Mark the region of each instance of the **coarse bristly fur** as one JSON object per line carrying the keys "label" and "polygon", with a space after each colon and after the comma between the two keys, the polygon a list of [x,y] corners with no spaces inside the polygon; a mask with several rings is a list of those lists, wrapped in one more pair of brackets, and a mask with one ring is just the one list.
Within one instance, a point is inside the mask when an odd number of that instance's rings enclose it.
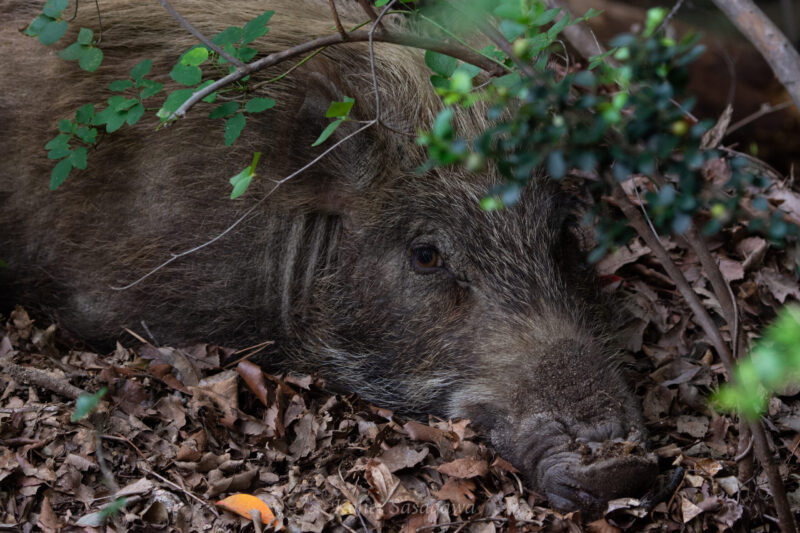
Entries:
{"label": "coarse bristly fur", "polygon": [[[224,146],[222,121],[206,119],[207,108],[195,107],[185,119],[156,132],[152,118],[103,137],[89,156],[89,169],[74,173],[55,193],[47,190],[51,165],[42,146],[54,135],[56,122],[87,103],[105,103],[110,81],[123,78],[142,58],[153,58],[152,77],[174,88],[168,74],[173,63],[196,41],[152,2],[109,0],[101,3],[103,64],[93,75],[80,70],[19,31],[37,14],[38,3],[12,0],[2,4],[0,120],[0,255],[10,266],[2,275],[6,302],[33,302],[77,336],[96,342],[110,341],[124,328],[145,322],[156,339],[167,344],[203,340],[240,345],[276,338],[282,365],[319,373],[334,386],[404,412],[470,418],[485,430],[491,442],[560,508],[589,507],[612,497],[637,493],[648,484],[656,467],[649,458],[634,456],[586,464],[574,447],[579,440],[642,439],[643,429],[636,400],[616,370],[613,347],[603,326],[590,271],[584,266],[557,188],[545,179],[534,182],[514,207],[489,213],[479,209],[478,200],[498,179],[495,173],[442,169],[416,175],[426,156],[412,134],[429,125],[442,105],[429,83],[421,51],[377,43],[375,61],[383,122],[348,140],[313,167],[279,187],[243,224],[214,244],[174,262],[128,290],[112,290],[144,275],[173,254],[208,241],[264,196],[280,180],[324,150],[310,146],[328,122],[323,116],[330,102],[354,96],[353,119],[372,120],[375,110],[368,46],[359,42],[330,47],[276,83],[264,83],[290,67],[285,63],[251,77],[248,96],[274,97],[276,108],[248,118],[246,129],[231,149]],[[261,52],[276,51],[334,31],[327,2],[240,0],[225,2],[175,2],[179,11],[208,36],[274,8],[269,34],[255,42]],[[243,198],[230,201],[228,178],[248,164],[255,150],[264,153],[254,184]],[[479,107],[456,114],[456,128],[468,138],[487,125]],[[422,246],[435,249],[442,263],[428,271],[414,264],[414,250]],[[94,11],[82,5],[75,27],[99,29]],[[359,123],[345,123],[327,145],[353,131]],[[74,42],[74,30],[62,42]]]}

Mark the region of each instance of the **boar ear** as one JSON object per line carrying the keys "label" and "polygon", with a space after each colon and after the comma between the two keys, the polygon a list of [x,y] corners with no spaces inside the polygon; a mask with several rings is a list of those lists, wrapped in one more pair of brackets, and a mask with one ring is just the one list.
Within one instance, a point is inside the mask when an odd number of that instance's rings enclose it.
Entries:
{"label": "boar ear", "polygon": [[[368,97],[368,93],[351,91],[337,76],[315,70],[298,81],[298,87],[305,89],[295,115],[291,140],[290,156],[291,168],[296,169],[305,165],[362,126],[358,121],[368,117],[362,117],[363,99]],[[322,210],[340,214],[349,203],[351,197],[370,185],[374,174],[371,170],[373,166],[377,168],[374,127],[348,138],[329,152],[318,162],[298,176],[298,182],[308,188],[318,207]],[[312,146],[322,133],[335,119],[326,117],[326,113],[332,103],[343,101],[346,96],[356,99],[348,120],[339,125],[332,135],[317,146]]]}

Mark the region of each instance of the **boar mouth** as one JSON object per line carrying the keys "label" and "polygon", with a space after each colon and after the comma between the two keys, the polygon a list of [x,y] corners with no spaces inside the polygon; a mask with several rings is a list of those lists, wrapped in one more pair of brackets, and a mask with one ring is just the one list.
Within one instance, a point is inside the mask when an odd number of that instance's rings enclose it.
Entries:
{"label": "boar mouth", "polygon": [[642,495],[653,483],[658,473],[658,465],[654,454],[630,453],[614,457],[602,458],[593,457],[576,451],[560,451],[547,456],[541,461],[536,469],[537,486],[547,497],[553,507],[563,512],[580,510],[590,516],[601,515],[608,501],[620,497],[637,497]]}

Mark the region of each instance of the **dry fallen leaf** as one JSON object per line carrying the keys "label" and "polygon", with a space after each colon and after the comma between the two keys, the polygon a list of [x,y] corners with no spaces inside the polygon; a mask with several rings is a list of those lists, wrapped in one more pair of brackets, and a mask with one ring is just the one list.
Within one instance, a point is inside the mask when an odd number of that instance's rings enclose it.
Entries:
{"label": "dry fallen leaf", "polygon": [[484,477],[488,472],[488,463],[484,460],[470,457],[456,459],[437,467],[437,471],[456,478],[461,478]]}

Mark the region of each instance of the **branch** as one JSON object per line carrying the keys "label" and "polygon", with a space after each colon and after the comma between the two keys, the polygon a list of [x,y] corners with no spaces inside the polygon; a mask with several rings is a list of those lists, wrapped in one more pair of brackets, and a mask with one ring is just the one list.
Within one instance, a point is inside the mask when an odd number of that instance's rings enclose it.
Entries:
{"label": "branch", "polygon": [[796,108],[800,111],[800,54],[787,39],[777,26],[758,8],[752,0],[712,0],[715,4],[753,44],[769,64],[777,78],[784,86],[794,102]]}
{"label": "branch", "polygon": [[240,68],[246,66],[242,61],[232,56],[219,47],[193,26],[190,22],[177,12],[171,4],[166,0],[157,0],[176,21],[193,35],[206,46],[234,65]]}
{"label": "branch", "polygon": [[[307,53],[323,47],[345,43],[358,42],[366,42],[370,40],[370,31],[361,30],[349,33],[346,41],[340,34],[324,36],[278,52],[273,53],[238,68],[233,72],[202,89],[197,91],[176,110],[172,117],[183,117],[190,108],[205,97],[219,89],[256,72],[280,63],[293,57]],[[490,59],[463,47],[420,36],[378,30],[372,36],[373,41],[389,43],[439,52],[479,67],[486,71],[491,75],[499,75],[507,73],[502,67]]]}
{"label": "branch", "polygon": [[336,26],[337,30],[343,39],[347,40],[347,34],[340,20],[335,4],[334,0],[328,0],[329,4]]}

